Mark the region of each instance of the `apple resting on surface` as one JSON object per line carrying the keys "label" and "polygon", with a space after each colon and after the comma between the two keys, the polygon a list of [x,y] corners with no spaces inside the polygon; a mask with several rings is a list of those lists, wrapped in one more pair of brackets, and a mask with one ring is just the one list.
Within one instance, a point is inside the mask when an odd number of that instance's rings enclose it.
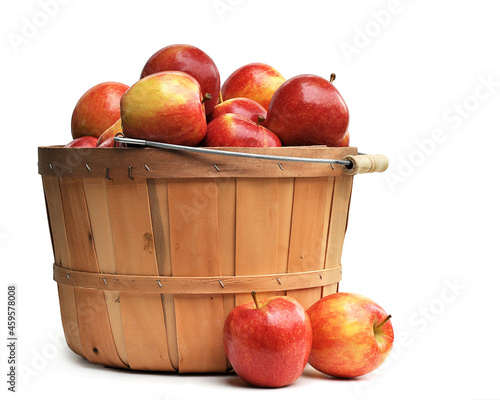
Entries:
{"label": "apple resting on surface", "polygon": [[76,105],[72,115],[71,126],[72,137],[75,139],[84,136],[94,136],[97,138],[107,129],[120,118],[120,100],[124,92],[128,90],[129,86],[116,82],[104,82],[93,87],[83,94]]}
{"label": "apple resting on surface", "polygon": [[239,97],[249,98],[259,103],[267,110],[268,110],[271,99],[275,91],[285,82],[285,78],[275,69],[267,64],[259,63],[253,63],[244,66],[233,72],[227,79],[222,86],[221,90],[222,98],[226,100]]}
{"label": "apple resting on surface", "polygon": [[342,140],[348,128],[349,120],[349,114],[348,109],[342,97],[332,83],[316,75],[299,75],[288,80],[277,90],[272,98],[265,124],[266,127],[278,135],[284,146],[317,145],[338,146]]}
{"label": "apple resting on surface", "polygon": [[378,368],[384,361],[390,352],[394,339],[394,335],[390,318],[381,307],[366,297],[350,293],[335,293],[321,299],[311,306],[307,312],[311,321],[313,332],[313,342],[309,362],[314,368],[326,374],[337,377],[350,378],[364,375]]}
{"label": "apple resting on surface", "polygon": [[65,148],[80,147],[97,147],[97,138],[93,136],[83,136],[78,138],[77,138],[68,143],[64,146]]}
{"label": "apple resting on surface", "polygon": [[117,121],[106,130],[102,133],[98,139],[97,144],[98,147],[105,141],[111,138],[114,138],[117,134],[122,132],[122,122],[120,118],[118,121]]}
{"label": "apple resting on surface", "polygon": [[284,296],[278,296],[258,301],[253,291],[254,302],[245,303],[233,309],[227,316],[223,330],[223,335],[225,350],[231,365],[240,378],[252,385],[262,387],[280,387],[292,384],[302,373],[306,365],[311,347],[312,334],[310,321],[305,310],[295,299]]}
{"label": "apple resting on surface", "polygon": [[213,97],[205,103],[205,109],[207,115],[211,113],[217,103],[220,91],[220,77],[218,69],[212,59],[205,53],[196,47],[185,44],[177,44],[165,47],[153,54],[146,63],[141,74],[141,79],[151,74],[163,71],[182,71],[194,77],[199,83],[203,94],[209,93]]}
{"label": "apple resting on surface", "polygon": [[207,116],[207,122],[210,122],[219,116],[226,113],[231,113],[243,116],[251,120],[256,123],[261,123],[259,117],[263,117],[265,119],[267,115],[267,110],[255,101],[247,98],[233,98],[222,102],[215,107],[211,114]]}
{"label": "apple resting on surface", "polygon": [[207,129],[205,110],[203,104],[204,97],[201,92],[199,83],[191,76],[183,72],[175,71],[167,71],[149,75],[136,83],[123,95],[121,102],[121,116],[123,128],[123,134],[127,137],[190,146],[198,145],[204,139]]}
{"label": "apple resting on surface", "polygon": [[202,143],[204,147],[221,147],[225,146],[236,147],[281,147],[281,143],[278,137],[259,123],[255,123],[249,119],[240,115],[229,113],[218,117],[208,124],[207,133]]}

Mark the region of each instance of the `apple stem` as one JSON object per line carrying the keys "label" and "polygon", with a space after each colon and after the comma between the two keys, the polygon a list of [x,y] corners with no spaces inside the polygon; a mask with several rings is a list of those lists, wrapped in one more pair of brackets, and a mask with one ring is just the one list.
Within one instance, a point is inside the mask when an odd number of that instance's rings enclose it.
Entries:
{"label": "apple stem", "polygon": [[335,73],[331,73],[330,78],[330,83],[334,83],[332,82],[336,79],[336,75]]}
{"label": "apple stem", "polygon": [[255,290],[254,292],[253,290],[251,293],[252,296],[257,309],[261,308],[260,307],[256,294]]}
{"label": "apple stem", "polygon": [[263,116],[258,116],[257,119],[257,125],[259,125],[259,126],[264,122],[266,118]]}
{"label": "apple stem", "polygon": [[202,104],[206,102],[207,101],[212,99],[212,95],[210,93],[206,93],[203,98],[201,102]]}
{"label": "apple stem", "polygon": [[219,103],[222,103],[223,101],[223,99],[221,91],[219,93]]}
{"label": "apple stem", "polygon": [[381,328],[390,320],[392,316],[390,315],[388,315],[381,323],[375,326],[374,325],[374,329],[375,331],[380,329]]}

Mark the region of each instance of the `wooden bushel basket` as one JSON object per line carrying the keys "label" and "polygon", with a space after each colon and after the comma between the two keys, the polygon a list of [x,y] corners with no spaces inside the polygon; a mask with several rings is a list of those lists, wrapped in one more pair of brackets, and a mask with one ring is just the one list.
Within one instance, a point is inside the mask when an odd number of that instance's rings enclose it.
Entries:
{"label": "wooden bushel basket", "polygon": [[[39,147],[39,172],[42,176],[54,256],[54,279],[58,284],[62,322],[67,343],[74,352],[94,363],[115,367],[139,370],[191,372],[225,372],[231,368],[225,356],[222,337],[223,322],[229,311],[237,305],[251,300],[250,291],[257,290],[260,298],[285,294],[296,298],[306,309],[323,296],[336,292],[341,278],[341,255],[348,215],[353,173],[383,170],[374,156],[355,156],[352,170],[327,164],[268,161],[145,148],[66,148],[56,147]],[[316,146],[263,149],[258,148],[230,149],[234,151],[285,156],[336,159],[357,155],[357,148],[331,148]]]}

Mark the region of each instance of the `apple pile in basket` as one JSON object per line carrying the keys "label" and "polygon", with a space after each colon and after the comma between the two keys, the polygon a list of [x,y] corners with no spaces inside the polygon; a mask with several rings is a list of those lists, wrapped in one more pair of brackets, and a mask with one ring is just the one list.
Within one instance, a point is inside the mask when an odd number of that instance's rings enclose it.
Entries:
{"label": "apple pile in basket", "polygon": [[219,71],[211,58],[201,50],[191,45],[170,45],[156,52],[146,63],[141,73],[140,80],[131,86],[116,82],[103,82],[89,89],[79,100],[72,115],[71,128],[73,139],[66,147],[115,147],[114,137],[118,134],[133,138],[187,146],[275,147],[308,145],[349,146],[349,113],[346,104],[338,91],[332,83],[336,75],[331,74],[330,81],[315,75],[300,75],[286,80],[277,70],[266,64],[254,63],[243,66],[232,73],[221,86]]}
{"label": "apple pile in basket", "polygon": [[[114,140],[116,135],[139,139],[189,146],[275,147],[308,145],[349,146],[349,112],[343,99],[333,84],[334,74],[328,80],[315,75],[299,75],[287,80],[275,69],[263,63],[248,64],[234,71],[221,86],[219,72],[213,60],[198,48],[188,45],[171,45],[160,50],[147,61],[141,73],[141,79],[130,87],[122,83],[106,82],[92,87],[79,100],[72,115],[71,128],[73,139],[66,147],[115,147],[121,145]],[[302,373],[308,362],[319,371],[332,376],[350,378],[366,374],[376,369],[384,362],[392,347],[394,336],[390,318],[381,307],[366,297],[350,293],[336,293],[323,298],[306,310],[293,298],[284,295],[260,300],[253,291],[254,301],[236,307],[228,315],[223,328],[224,345],[228,358],[236,373],[249,384],[265,387],[281,387],[293,383]]]}

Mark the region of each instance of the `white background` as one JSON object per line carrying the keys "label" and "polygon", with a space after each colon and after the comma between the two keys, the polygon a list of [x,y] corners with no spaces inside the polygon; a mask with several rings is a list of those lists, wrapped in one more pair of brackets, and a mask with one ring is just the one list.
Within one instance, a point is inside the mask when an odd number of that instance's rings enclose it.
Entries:
{"label": "white background", "polygon": [[[6,396],[6,291],[8,283],[18,286],[18,361],[26,372],[18,376],[17,398],[30,399],[47,394],[55,399],[121,398],[128,399],[314,398],[350,399],[500,399],[498,359],[500,355],[498,299],[499,260],[498,159],[500,128],[500,31],[498,2],[445,0],[305,1],[206,0],[202,1],[60,1],[48,17],[41,4],[49,0],[5,1],[1,4],[1,95],[0,298],[0,397]],[[308,72],[328,77],[332,71],[338,75],[335,84],[350,107],[352,144],[364,152],[386,154],[392,163],[387,173],[356,177],[343,258],[344,274],[340,289],[367,295],[392,314],[396,340],[392,355],[380,370],[357,380],[332,380],[309,367],[293,386],[277,390],[252,389],[234,375],[186,376],[118,371],[93,365],[73,354],[63,342],[56,286],[52,279],[52,252],[40,177],[37,173],[37,146],[70,142],[70,119],[73,108],[82,93],[97,83],[110,80],[133,84],[138,78],[146,60],[158,49],[173,43],[190,43],[206,51],[218,65],[222,81],[235,69],[249,62],[266,62],[288,77]],[[21,39],[26,21],[37,22],[37,31]]]}

